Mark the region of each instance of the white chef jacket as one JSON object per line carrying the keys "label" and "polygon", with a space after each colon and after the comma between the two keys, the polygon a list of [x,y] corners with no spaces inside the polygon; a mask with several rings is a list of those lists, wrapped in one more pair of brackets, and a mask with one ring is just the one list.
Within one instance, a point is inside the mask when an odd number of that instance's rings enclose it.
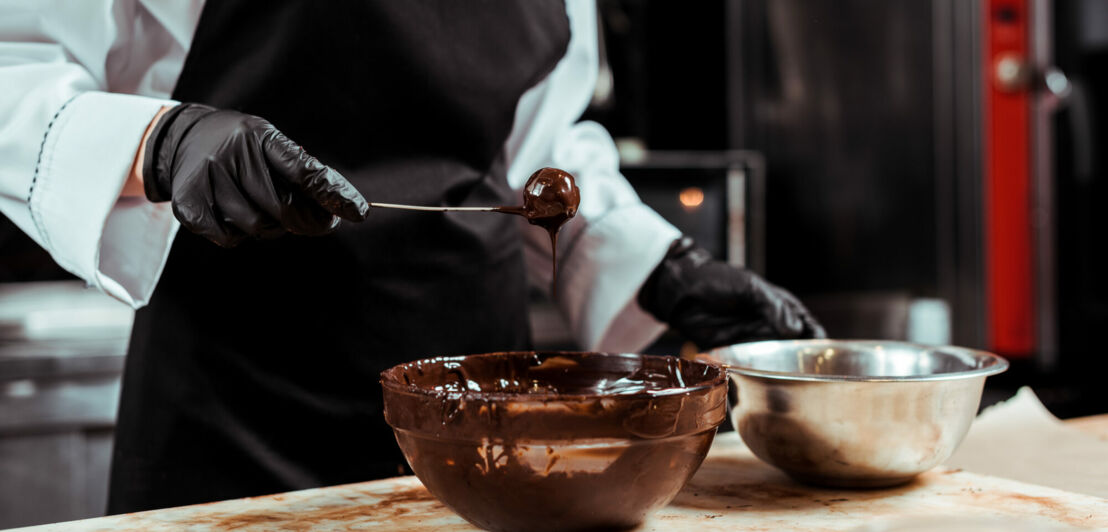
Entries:
{"label": "white chef jacket", "polygon": [[[59,265],[109,294],[138,309],[148,301],[164,267],[178,225],[168,203],[154,204],[143,198],[119,198],[143,134],[155,113],[163,106],[177,104],[168,98],[181,71],[204,0],[0,0],[0,211],[46,249]],[[591,98],[598,71],[596,14],[593,0],[567,0],[571,39],[566,53],[549,76],[527,91],[518,104],[513,130],[507,142],[509,186],[519,191],[535,169],[552,165],[576,175],[582,198],[577,217],[561,229],[558,254],[558,305],[582,348],[607,351],[640,351],[665,328],[641,309],[635,300],[639,288],[680,232],[643,204],[618,169],[618,153],[608,131],[594,122],[577,122]],[[525,260],[530,281],[543,288],[551,284],[549,238],[544,230],[526,226]]]}

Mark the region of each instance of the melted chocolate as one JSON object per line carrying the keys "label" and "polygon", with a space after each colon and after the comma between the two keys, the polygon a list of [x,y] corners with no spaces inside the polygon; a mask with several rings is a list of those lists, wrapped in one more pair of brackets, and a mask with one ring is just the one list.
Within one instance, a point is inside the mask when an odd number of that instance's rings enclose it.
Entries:
{"label": "melted chocolate", "polygon": [[667,357],[586,353],[502,353],[431,359],[396,366],[382,374],[387,418],[410,465],[429,490],[445,504],[475,525],[492,530],[567,530],[635,526],[651,511],[668,503],[698,468],[725,413],[726,376],[719,367]]}
{"label": "melted chocolate", "polygon": [[552,250],[552,295],[556,293],[556,250],[557,234],[562,225],[575,216],[580,202],[580,193],[571,174],[563,170],[555,168],[543,168],[531,174],[523,190],[523,207],[497,206],[496,211],[524,216],[530,224],[544,228],[550,235]]}

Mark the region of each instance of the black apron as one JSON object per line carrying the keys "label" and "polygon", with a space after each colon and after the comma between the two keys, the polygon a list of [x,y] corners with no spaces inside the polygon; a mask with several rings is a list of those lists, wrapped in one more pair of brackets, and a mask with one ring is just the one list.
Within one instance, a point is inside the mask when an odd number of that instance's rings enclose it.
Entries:
{"label": "black apron", "polygon": [[[177,237],[163,275],[149,305],[137,312],[125,372],[112,469],[109,512],[119,513],[368,480],[407,472],[405,462],[383,417],[379,372],[397,363],[423,357],[529,348],[530,344],[521,241],[516,217],[483,213],[425,213],[373,209],[366,223],[346,223],[326,237],[289,236],[222,249],[184,230]],[[522,201],[506,186],[504,150],[520,95],[548,74],[565,52],[570,31],[563,3],[555,1],[422,0],[342,2],[210,0],[205,7],[173,98],[261,115],[325,163],[339,170],[371,201],[432,205],[512,205]]]}

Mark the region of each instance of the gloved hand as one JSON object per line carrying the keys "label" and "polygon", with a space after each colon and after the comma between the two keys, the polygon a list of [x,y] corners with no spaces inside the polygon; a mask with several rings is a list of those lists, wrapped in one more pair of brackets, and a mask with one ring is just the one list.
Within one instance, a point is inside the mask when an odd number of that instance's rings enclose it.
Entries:
{"label": "gloved hand", "polygon": [[753,272],[712,259],[709,253],[688,237],[683,237],[674,242],[661,264],[655,269],[639,292],[638,299],[640,306],[684,335],[702,349],[761,339],[823,338],[826,334],[822,326],[791,293],[770,283]]}
{"label": "gloved hand", "polygon": [[339,223],[338,217],[353,221],[364,221],[369,209],[367,201],[341,174],[321,163],[262,118],[230,110],[218,110],[204,105],[184,103],[172,108],[160,118],[146,143],[142,170],[146,197],[152,201],[171,201],[174,214],[184,227],[224,247],[234,246],[248,237],[275,237],[288,232],[306,235],[317,235],[331,232]]}

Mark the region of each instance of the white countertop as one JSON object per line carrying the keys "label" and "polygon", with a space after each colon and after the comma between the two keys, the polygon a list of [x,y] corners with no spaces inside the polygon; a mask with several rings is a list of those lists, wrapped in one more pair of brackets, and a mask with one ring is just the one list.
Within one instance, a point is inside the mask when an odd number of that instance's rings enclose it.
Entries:
{"label": "white countertop", "polygon": [[[672,503],[653,515],[639,530],[693,530],[704,532],[719,530],[813,531],[890,530],[886,524],[909,522],[917,525],[938,519],[945,532],[955,532],[952,522],[977,528],[992,523],[1005,530],[1067,530],[1108,529],[1108,499],[948,468],[936,468],[906,486],[881,490],[841,490],[816,488],[795,483],[780,472],[756,459],[733,432],[719,435],[702,467]],[[474,530],[471,526],[442,505],[412,476],[368,482],[49,525],[27,529],[36,531],[69,530],[221,531],[226,530]]]}

